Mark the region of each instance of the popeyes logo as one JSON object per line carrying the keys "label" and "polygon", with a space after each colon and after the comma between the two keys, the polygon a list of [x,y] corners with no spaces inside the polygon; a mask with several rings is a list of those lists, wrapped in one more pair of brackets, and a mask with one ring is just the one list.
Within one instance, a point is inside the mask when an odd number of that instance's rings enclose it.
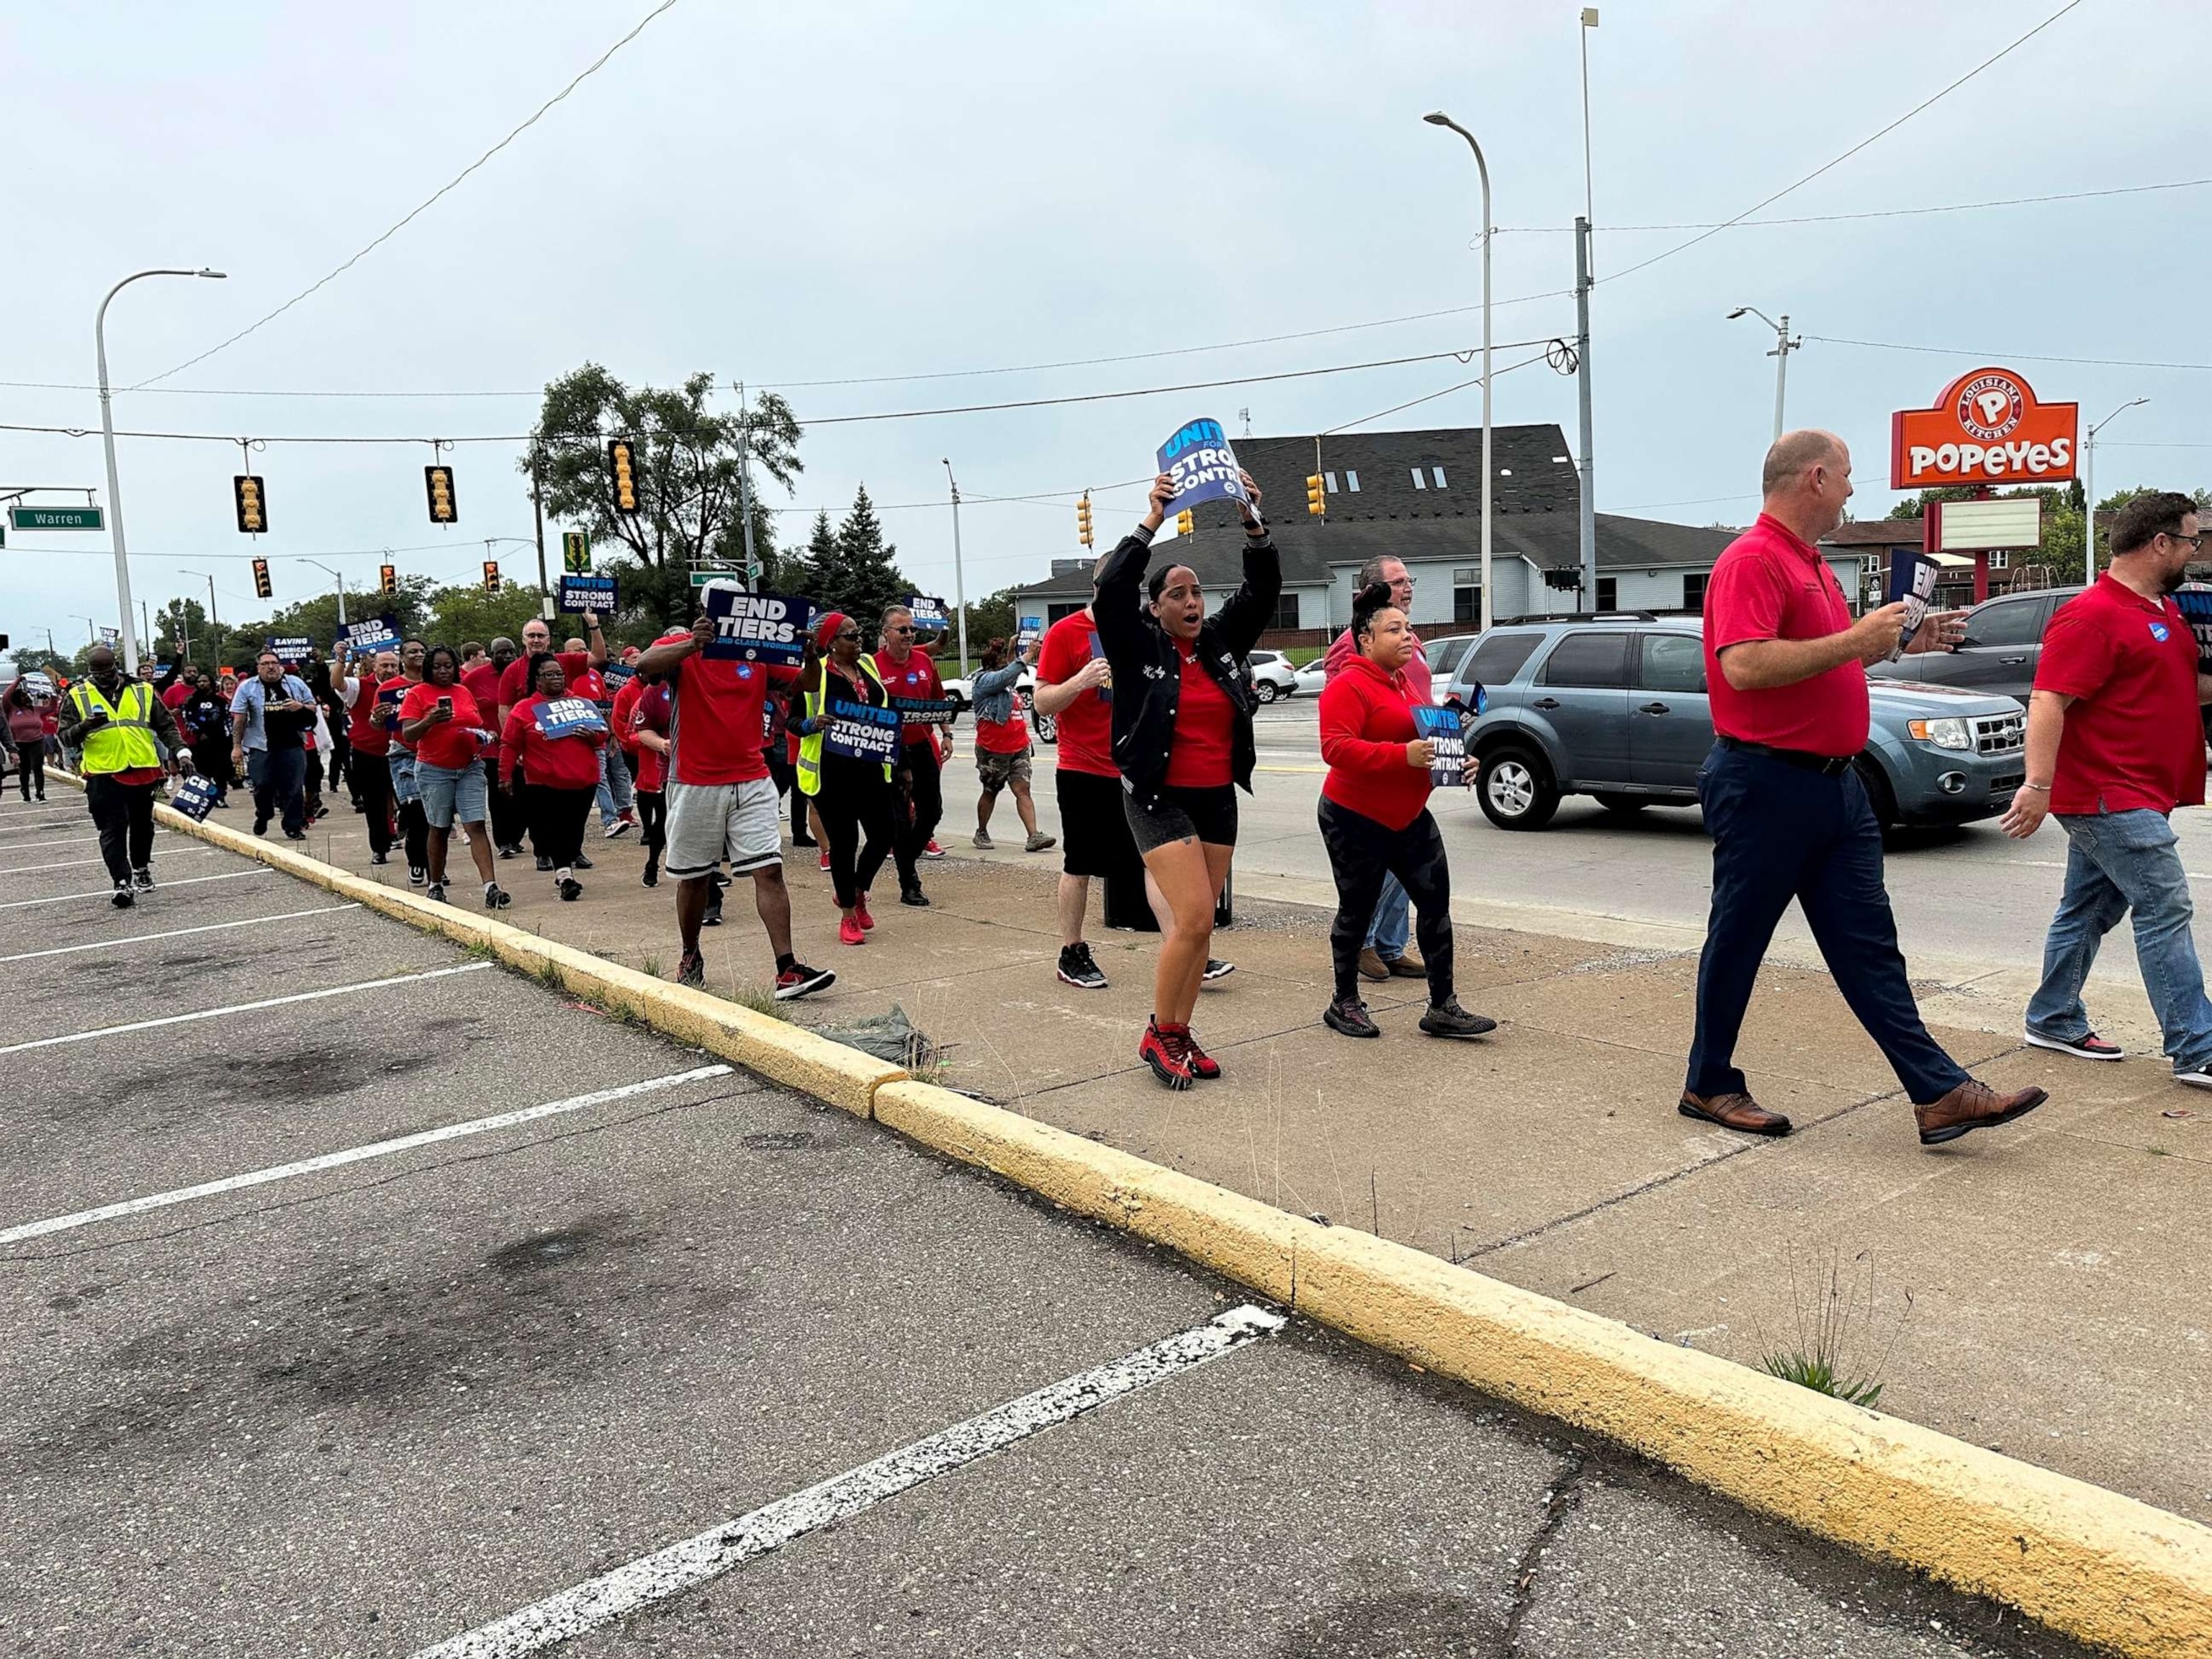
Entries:
{"label": "popeyes logo", "polygon": [[1996,481],[2065,482],[2075,478],[2078,404],[2039,403],[2026,380],[2007,369],[1984,367],[1960,377],[1946,388],[1931,408],[1897,411],[1893,417],[1892,489],[1909,489]]}

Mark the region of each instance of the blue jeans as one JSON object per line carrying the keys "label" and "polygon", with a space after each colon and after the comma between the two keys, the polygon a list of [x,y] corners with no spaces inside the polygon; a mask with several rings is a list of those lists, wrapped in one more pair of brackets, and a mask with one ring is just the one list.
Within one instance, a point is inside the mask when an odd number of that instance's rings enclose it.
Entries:
{"label": "blue jeans", "polygon": [[1410,927],[1410,902],[1407,891],[1395,873],[1386,874],[1382,889],[1366,933],[1364,944],[1388,962],[1401,957],[1407,947]]}
{"label": "blue jeans", "polygon": [[2057,817],[2069,839],[2069,854],[2063,893],[2046,939],[2042,983],[2027,1007],[2027,1025],[2034,1033],[2063,1041],[2076,1041],[2090,1031],[2080,993],[2105,935],[2130,910],[2140,972],[2164,1034],[2164,1048],[2179,1073],[2212,1068],[2212,1014],[2191,933],[2192,902],[2175,835],[2166,815],[2144,808],[2118,812]]}
{"label": "blue jeans", "polygon": [[633,805],[633,782],[625,758],[617,744],[611,739],[599,749],[599,780],[595,799],[604,828],[611,827],[622,814],[630,811]]}
{"label": "blue jeans", "polygon": [[1765,951],[1793,898],[1800,904],[1828,969],[1855,1016],[1875,1041],[1915,1105],[1933,1103],[1970,1079],[1927,1032],[1912,997],[1883,879],[1881,837],[1859,778],[1850,769],[1833,776],[1799,769],[1778,759],[1716,744],[1699,775],[1699,796],[1714,848],[1711,912],[1697,980],[1697,1021],[1685,1089],[1704,1097],[1747,1090],[1743,1073],[1733,1065],[1733,1054]]}

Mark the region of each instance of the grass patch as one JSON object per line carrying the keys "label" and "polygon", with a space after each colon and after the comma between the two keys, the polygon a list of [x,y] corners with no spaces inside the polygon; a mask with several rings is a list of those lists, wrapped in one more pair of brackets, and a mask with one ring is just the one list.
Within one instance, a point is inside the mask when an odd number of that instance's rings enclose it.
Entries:
{"label": "grass patch", "polygon": [[732,1001],[755,1012],[779,1020],[787,1021],[781,1004],[776,1001],[771,992],[752,986],[733,986],[730,997]]}
{"label": "grass patch", "polygon": [[665,978],[661,959],[655,954],[647,953],[641,959],[641,970],[650,976],[659,978]]}
{"label": "grass patch", "polygon": [[1876,1273],[1872,1252],[1861,1252],[1847,1269],[1838,1252],[1832,1249],[1825,1263],[1816,1263],[1809,1277],[1802,1280],[1792,1248],[1789,1257],[1796,1339],[1794,1346],[1769,1347],[1761,1337],[1761,1369],[1772,1376],[1869,1409],[1877,1406],[1883,1391],[1882,1376],[1911,1316],[1914,1299],[1909,1288],[1903,1291],[1903,1307],[1884,1336],[1878,1305]]}

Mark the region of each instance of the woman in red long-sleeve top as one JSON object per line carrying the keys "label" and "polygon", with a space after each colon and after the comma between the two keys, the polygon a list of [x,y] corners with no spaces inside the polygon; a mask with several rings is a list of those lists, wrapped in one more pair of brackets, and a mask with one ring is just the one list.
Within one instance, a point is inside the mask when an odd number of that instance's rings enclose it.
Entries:
{"label": "woman in red long-sleeve top", "polygon": [[[526,684],[533,693],[513,706],[501,732],[500,789],[513,792],[518,763],[526,774],[523,794],[531,834],[541,854],[551,860],[559,897],[574,901],[583,890],[572,873],[600,779],[599,750],[610,738],[605,722],[548,737],[540,721],[547,705],[567,697],[568,678],[557,658],[542,652],[530,659]],[[579,712],[598,718],[587,702]]]}
{"label": "woman in red long-sleeve top", "polygon": [[1426,967],[1431,1003],[1419,1023],[1425,1033],[1444,1037],[1478,1037],[1495,1029],[1495,1021],[1462,1010],[1455,997],[1449,871],[1441,834],[1427,806],[1436,745],[1420,734],[1413,710],[1420,705],[1403,672],[1414,647],[1406,614],[1392,604],[1389,586],[1378,583],[1363,590],[1355,601],[1351,633],[1358,653],[1322,691],[1318,708],[1322,753],[1329,768],[1318,810],[1319,824],[1338,888],[1340,905],[1331,930],[1335,997],[1322,1016],[1327,1025],[1349,1036],[1374,1037],[1382,1034],[1358,994],[1358,958],[1387,874],[1396,874],[1417,909],[1417,934]]}

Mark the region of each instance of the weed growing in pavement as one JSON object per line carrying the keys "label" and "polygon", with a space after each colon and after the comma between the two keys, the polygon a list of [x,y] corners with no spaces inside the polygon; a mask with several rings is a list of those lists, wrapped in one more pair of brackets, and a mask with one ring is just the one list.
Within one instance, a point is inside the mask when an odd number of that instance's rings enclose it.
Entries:
{"label": "weed growing in pavement", "polygon": [[661,960],[656,954],[647,953],[641,959],[641,970],[651,977],[665,978]]}
{"label": "weed growing in pavement", "polygon": [[560,967],[556,960],[549,956],[542,959],[536,967],[535,975],[544,985],[550,988],[560,988],[562,983]]}
{"label": "weed growing in pavement", "polygon": [[776,1001],[771,993],[756,987],[740,987],[733,985],[730,1000],[738,1005],[758,1013],[780,1020],[786,1020],[787,1017],[781,1004]]}
{"label": "weed growing in pavement", "polygon": [[[1770,1348],[1760,1335],[1761,1368],[1770,1375],[1855,1405],[1874,1408],[1883,1393],[1882,1376],[1911,1316],[1914,1300],[1909,1287],[1904,1291],[1904,1307],[1884,1339],[1881,1334],[1875,1266],[1871,1250],[1858,1254],[1847,1277],[1838,1251],[1832,1248],[1826,1262],[1814,1272],[1809,1283],[1801,1283],[1793,1245],[1788,1255],[1796,1340],[1794,1347]],[[1878,1341],[1881,1346],[1869,1364],[1863,1356]]]}

